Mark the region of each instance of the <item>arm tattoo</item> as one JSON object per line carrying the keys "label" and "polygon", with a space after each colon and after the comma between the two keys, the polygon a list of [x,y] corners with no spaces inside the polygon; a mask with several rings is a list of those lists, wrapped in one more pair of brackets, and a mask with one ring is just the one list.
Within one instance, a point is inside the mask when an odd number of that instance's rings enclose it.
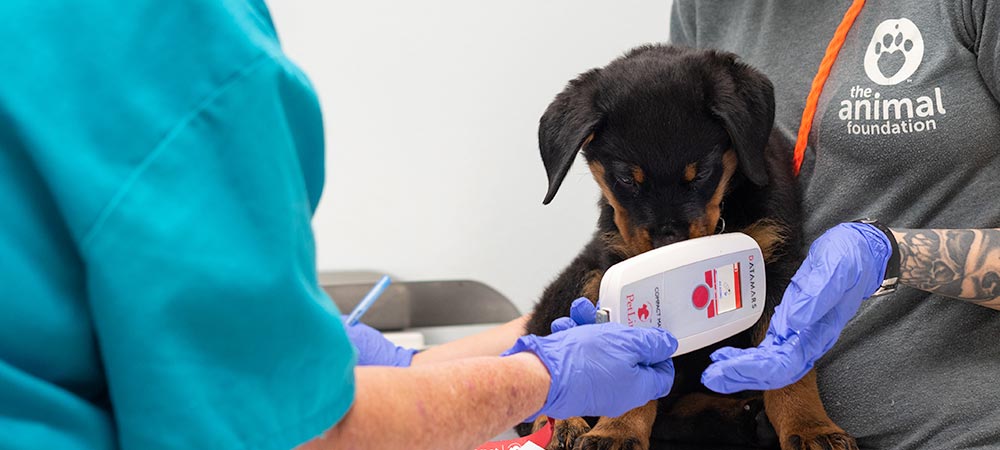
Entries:
{"label": "arm tattoo", "polygon": [[1000,229],[892,229],[899,245],[901,270],[900,282],[911,287],[946,296],[965,300],[995,309],[1000,309]]}

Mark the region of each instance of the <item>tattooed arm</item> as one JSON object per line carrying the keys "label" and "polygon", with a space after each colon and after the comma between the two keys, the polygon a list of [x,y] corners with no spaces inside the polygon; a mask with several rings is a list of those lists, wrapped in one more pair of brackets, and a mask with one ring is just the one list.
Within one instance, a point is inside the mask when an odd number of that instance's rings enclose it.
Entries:
{"label": "tattooed arm", "polygon": [[966,301],[990,308],[1000,310],[1000,229],[891,229],[899,245],[901,270],[900,283],[926,291]]}

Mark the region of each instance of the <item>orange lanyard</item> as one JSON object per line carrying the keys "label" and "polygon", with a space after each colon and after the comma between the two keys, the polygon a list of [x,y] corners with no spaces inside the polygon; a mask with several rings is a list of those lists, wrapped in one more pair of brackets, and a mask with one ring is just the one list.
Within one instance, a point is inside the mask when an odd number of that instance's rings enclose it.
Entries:
{"label": "orange lanyard", "polygon": [[849,31],[864,5],[865,0],[854,0],[835,32],[827,48],[814,79],[803,111],[794,152],[794,175],[798,177],[804,157],[805,150],[819,98],[829,74]]}

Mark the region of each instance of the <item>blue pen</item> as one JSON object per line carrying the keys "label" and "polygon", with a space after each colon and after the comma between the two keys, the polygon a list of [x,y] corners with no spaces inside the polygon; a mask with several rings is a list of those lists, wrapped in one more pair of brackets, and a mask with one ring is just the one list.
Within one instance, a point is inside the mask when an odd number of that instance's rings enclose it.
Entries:
{"label": "blue pen", "polygon": [[354,309],[345,322],[347,326],[353,326],[358,322],[362,315],[364,315],[370,307],[385,290],[391,282],[390,278],[385,274],[374,286]]}

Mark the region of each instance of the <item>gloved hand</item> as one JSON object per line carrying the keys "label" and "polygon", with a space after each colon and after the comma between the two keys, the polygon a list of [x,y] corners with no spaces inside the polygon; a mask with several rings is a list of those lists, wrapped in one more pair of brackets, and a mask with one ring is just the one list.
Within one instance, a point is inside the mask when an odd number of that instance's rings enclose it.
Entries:
{"label": "gloved hand", "polygon": [[597,308],[588,298],[582,297],[577,299],[572,303],[569,317],[561,317],[552,322],[550,326],[551,332],[554,333],[561,331],[580,325],[595,324]]}
{"label": "gloved hand", "polygon": [[765,338],[758,347],[748,349],[722,348],[710,355],[714,362],[702,374],[702,384],[717,392],[730,393],[745,390],[767,390],[780,388],[798,381],[812,368],[815,362],[833,346],[848,321],[854,316],[863,300],[871,296],[880,286],[892,251],[890,243],[884,233],[874,226],[860,223],[845,223],[833,227],[813,242],[807,257],[792,279],[773,315]]}
{"label": "gloved hand", "polygon": [[541,413],[559,419],[578,416],[600,416],[617,417],[654,399],[666,396],[673,384],[674,368],[670,357],[676,349],[677,341],[666,331],[654,328],[630,328],[614,322],[605,324],[576,326],[544,337],[529,335],[521,337],[503,356],[525,351],[533,352],[549,371],[551,382],[546,402],[539,412],[526,420],[531,421]]}
{"label": "gloved hand", "polygon": [[[358,353],[358,366],[370,365],[404,367],[409,367],[417,350],[404,348],[397,346],[385,338],[382,333],[367,325],[360,322],[352,326],[343,323],[348,336]],[[345,321],[347,316],[342,316],[340,320]]]}

